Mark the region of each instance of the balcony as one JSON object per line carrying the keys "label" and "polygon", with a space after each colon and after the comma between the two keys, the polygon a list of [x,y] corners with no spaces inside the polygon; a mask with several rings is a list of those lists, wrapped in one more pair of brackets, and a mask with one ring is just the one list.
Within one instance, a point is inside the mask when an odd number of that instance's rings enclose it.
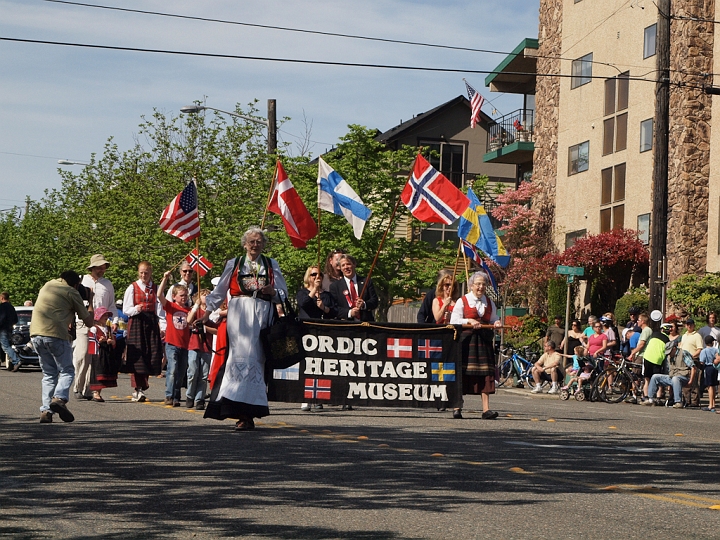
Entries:
{"label": "balcony", "polygon": [[486,151],[482,161],[486,162],[518,164],[532,163],[534,148],[534,111],[529,109],[520,109],[498,119],[495,124],[490,126]]}

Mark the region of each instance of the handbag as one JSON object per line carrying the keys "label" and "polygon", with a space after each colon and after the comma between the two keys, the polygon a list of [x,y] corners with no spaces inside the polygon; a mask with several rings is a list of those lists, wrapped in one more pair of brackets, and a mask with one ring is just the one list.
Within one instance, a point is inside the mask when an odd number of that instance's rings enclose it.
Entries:
{"label": "handbag", "polygon": [[286,369],[302,360],[305,356],[302,344],[302,338],[304,334],[303,324],[298,318],[297,314],[286,298],[283,304],[286,316],[277,316],[277,310],[273,308],[273,319],[270,325],[260,331],[260,338],[265,354],[265,370]]}

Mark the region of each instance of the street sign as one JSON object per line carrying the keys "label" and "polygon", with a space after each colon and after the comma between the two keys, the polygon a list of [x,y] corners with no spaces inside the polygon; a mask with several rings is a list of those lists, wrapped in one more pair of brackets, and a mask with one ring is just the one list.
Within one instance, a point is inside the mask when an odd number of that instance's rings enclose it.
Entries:
{"label": "street sign", "polygon": [[558,265],[556,271],[559,274],[565,275],[584,276],[584,267],[577,267]]}

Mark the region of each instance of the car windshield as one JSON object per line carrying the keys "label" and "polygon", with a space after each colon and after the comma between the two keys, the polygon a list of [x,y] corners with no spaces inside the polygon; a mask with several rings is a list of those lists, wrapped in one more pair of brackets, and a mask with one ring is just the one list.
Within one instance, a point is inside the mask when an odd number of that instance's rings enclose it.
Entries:
{"label": "car windshield", "polygon": [[31,311],[19,311],[17,312],[18,320],[18,325],[26,325],[26,326],[30,324],[32,313]]}

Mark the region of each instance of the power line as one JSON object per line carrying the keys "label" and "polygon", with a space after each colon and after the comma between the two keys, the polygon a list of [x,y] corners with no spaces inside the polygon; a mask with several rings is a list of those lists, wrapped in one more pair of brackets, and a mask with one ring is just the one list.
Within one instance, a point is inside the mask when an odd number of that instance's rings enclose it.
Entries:
{"label": "power line", "polygon": [[194,16],[184,15],[162,12],[107,6],[64,0],[42,0],[47,2],[102,9],[125,12],[199,21],[242,26],[257,28],[335,37],[399,44],[446,49],[473,52],[479,52],[493,54],[507,55],[507,52],[439,44],[410,41],[330,32],[268,25]]}

